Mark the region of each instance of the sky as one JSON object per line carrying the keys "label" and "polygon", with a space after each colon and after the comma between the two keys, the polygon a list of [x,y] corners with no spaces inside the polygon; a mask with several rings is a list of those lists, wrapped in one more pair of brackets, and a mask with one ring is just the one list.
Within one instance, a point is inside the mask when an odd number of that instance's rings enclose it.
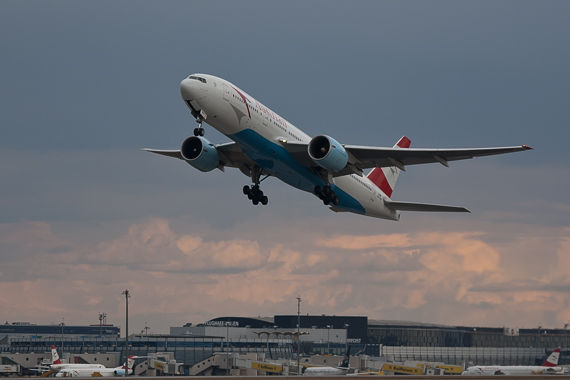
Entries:
{"label": "sky", "polygon": [[[400,320],[458,325],[558,328],[570,320],[570,160],[567,147],[570,136],[570,2],[564,1],[204,1],[4,1],[0,8],[0,320],[76,324],[98,323],[98,313],[107,313],[109,323],[124,326],[124,289],[130,289],[130,333],[150,327],[152,333],[167,333],[169,327],[229,315],[256,317],[296,313],[296,296],[301,296],[303,314],[365,315],[372,319]],[[270,205],[254,207],[240,191],[250,180],[234,169],[200,173],[183,162],[143,152],[142,147],[176,149],[196,126],[180,97],[179,82],[196,71],[228,79],[311,136],[325,133],[346,144],[391,146],[404,134],[418,147],[470,147],[531,145],[532,151],[451,163],[450,169],[437,164],[408,167],[393,195],[394,200],[450,204],[468,207],[472,214],[403,213],[400,222],[330,212],[318,199],[271,178],[262,184]],[[206,138],[218,144],[229,140],[207,125]]]}

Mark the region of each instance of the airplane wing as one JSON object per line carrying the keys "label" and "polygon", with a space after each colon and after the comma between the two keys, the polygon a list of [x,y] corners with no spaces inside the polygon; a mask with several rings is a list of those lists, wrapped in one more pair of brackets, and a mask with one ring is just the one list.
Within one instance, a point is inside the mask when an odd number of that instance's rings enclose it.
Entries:
{"label": "airplane wing", "polygon": [[[494,155],[533,149],[527,145],[518,146],[479,148],[437,149],[410,148],[404,149],[397,148],[348,145],[343,145],[349,156],[349,161],[346,168],[337,173],[334,173],[335,176],[344,175],[352,173],[358,173],[367,168],[396,166],[402,170],[408,165],[413,165],[431,163],[439,163],[445,166],[449,166],[448,162],[458,160],[468,159],[476,157]],[[308,154],[308,144],[297,142],[286,142],[284,147],[300,162],[306,165],[315,166]]]}
{"label": "airplane wing", "polygon": [[445,205],[429,204],[409,202],[398,202],[384,199],[384,203],[386,206],[395,210],[404,211],[414,211],[437,212],[466,212],[470,213],[470,211],[463,207],[451,206]]}
{"label": "airplane wing", "polygon": [[[220,159],[220,170],[224,167],[232,167],[241,169],[245,167],[250,168],[254,166],[254,164],[243,152],[237,143],[233,142],[221,144],[216,144],[215,147],[218,152]],[[179,150],[161,150],[148,148],[144,148],[141,150],[174,158],[186,161]]]}

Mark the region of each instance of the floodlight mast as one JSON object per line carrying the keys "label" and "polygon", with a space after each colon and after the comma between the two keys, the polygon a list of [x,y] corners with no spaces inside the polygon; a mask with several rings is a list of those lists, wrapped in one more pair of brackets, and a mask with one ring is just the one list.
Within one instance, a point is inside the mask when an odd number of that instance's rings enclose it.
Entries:
{"label": "floodlight mast", "polygon": [[297,322],[297,376],[301,375],[300,362],[300,309],[301,301],[302,301],[300,296],[299,296],[297,297],[296,297],[298,305]]}
{"label": "floodlight mast", "polygon": [[128,360],[129,355],[128,348],[128,300],[130,297],[130,293],[128,289],[125,289],[121,294],[125,296],[126,308],[125,339],[125,360],[127,364],[124,376],[128,376],[129,365]]}

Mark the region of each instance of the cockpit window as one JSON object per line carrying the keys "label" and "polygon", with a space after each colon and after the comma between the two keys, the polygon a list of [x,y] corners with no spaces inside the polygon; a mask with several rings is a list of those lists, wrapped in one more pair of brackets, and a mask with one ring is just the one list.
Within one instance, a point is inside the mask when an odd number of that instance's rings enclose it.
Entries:
{"label": "cockpit window", "polygon": [[206,79],[201,77],[191,75],[187,78],[197,80],[203,83],[206,83]]}

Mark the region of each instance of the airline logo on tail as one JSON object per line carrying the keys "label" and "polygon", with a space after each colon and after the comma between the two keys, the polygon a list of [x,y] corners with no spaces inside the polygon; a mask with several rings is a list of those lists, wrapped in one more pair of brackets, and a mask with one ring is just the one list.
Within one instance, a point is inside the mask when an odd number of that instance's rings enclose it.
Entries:
{"label": "airline logo on tail", "polygon": [[560,355],[560,348],[556,348],[549,356],[546,360],[541,366],[546,367],[554,367],[558,366],[558,363]]}
{"label": "airline logo on tail", "polygon": [[[380,190],[390,198],[395,188],[396,182],[401,171],[397,166],[393,166],[391,167],[376,167],[368,174],[367,178],[371,180]],[[394,148],[410,148],[411,140],[404,135],[394,146]]]}
{"label": "airline logo on tail", "polygon": [[[136,357],[134,355],[130,355],[129,357],[128,355],[128,361],[127,359],[128,367],[129,371],[132,370]],[[123,369],[125,369],[125,365],[123,365]]]}
{"label": "airline logo on tail", "polygon": [[52,364],[62,364],[61,360],[60,359],[55,346],[53,345],[51,345],[51,352],[52,360]]}
{"label": "airline logo on tail", "polygon": [[125,374],[126,366],[128,363],[128,373],[129,375],[133,373],[133,367],[137,356],[133,355],[129,355],[131,356],[128,356],[127,363],[125,363],[119,368],[120,367],[115,368],[114,373],[115,375],[122,376]]}

